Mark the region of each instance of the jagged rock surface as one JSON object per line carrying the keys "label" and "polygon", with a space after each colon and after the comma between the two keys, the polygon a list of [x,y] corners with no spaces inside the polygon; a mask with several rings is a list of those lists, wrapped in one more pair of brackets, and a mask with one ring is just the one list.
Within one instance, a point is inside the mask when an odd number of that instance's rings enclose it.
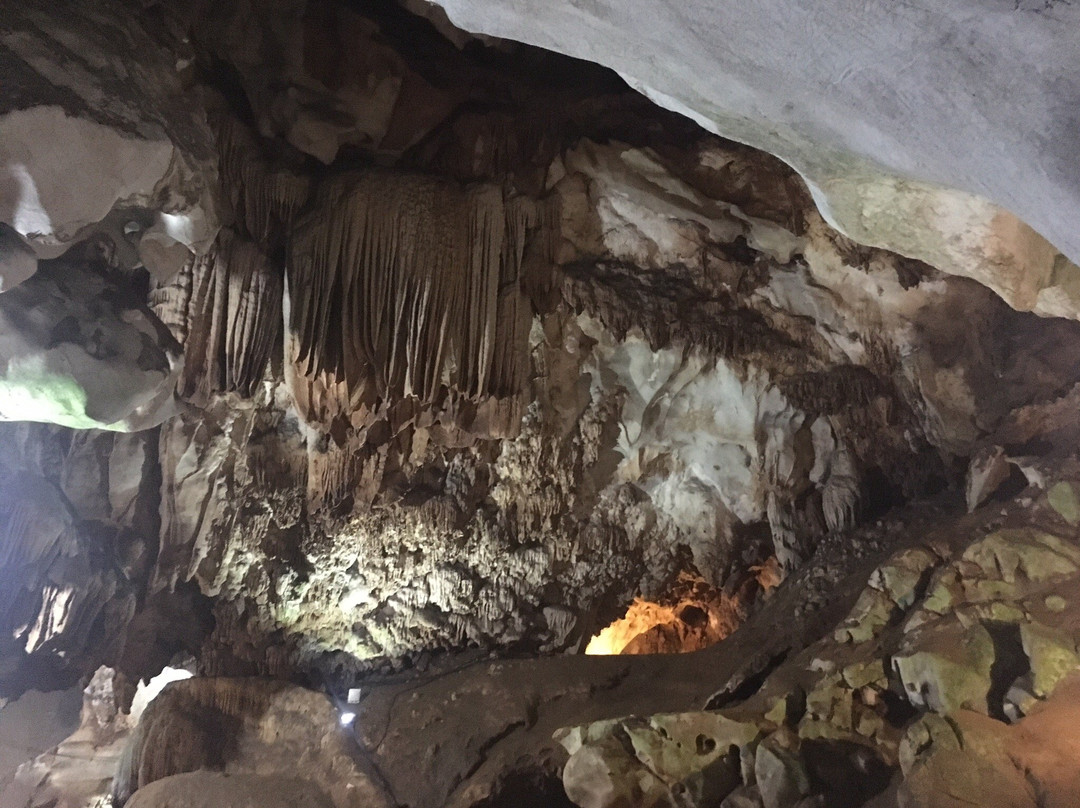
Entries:
{"label": "jagged rock surface", "polygon": [[251,779],[251,786],[266,790],[276,777],[292,781],[286,788],[339,808],[377,808],[388,804],[379,784],[359,765],[346,732],[341,728],[334,705],[327,696],[283,683],[265,680],[239,680],[200,678],[171,683],[147,708],[132,735],[117,770],[112,789],[116,803],[147,806],[171,804],[166,785],[153,787],[153,783],[168,782],[194,789],[191,799],[197,799],[200,791],[214,789],[205,797],[235,798],[246,790],[224,778],[210,778],[210,783],[189,779],[178,782],[172,778],[206,769]]}
{"label": "jagged rock surface", "polygon": [[[182,411],[158,432],[161,526],[147,596],[155,599],[189,583],[216,601],[216,628],[202,655],[205,671],[283,674],[331,656],[348,669],[464,646],[550,650],[577,648],[635,597],[656,595],[691,568],[715,585],[773,556],[794,570],[824,539],[957,478],[955,468],[1011,410],[1049,398],[1080,376],[1071,326],[1015,314],[984,289],[892,254],[855,245],[825,225],[795,174],[765,156],[714,138],[630,94],[609,76],[575,64],[576,80],[541,81],[492,51],[492,67],[475,61],[400,14],[367,17],[332,2],[313,2],[299,18],[268,2],[261,17],[245,4],[222,4],[210,14],[164,18],[214,58],[199,76],[214,83],[182,144],[212,130],[218,157],[203,179],[220,178],[221,212],[229,224],[203,256],[187,256],[177,277],[153,290],[154,311],[186,352],[178,390]],[[371,48],[371,60],[331,66],[314,58],[323,45],[344,37]],[[417,120],[403,100],[431,98],[442,98],[441,114]],[[429,61],[390,56],[412,38],[431,45]],[[111,269],[122,272],[131,238],[111,242]],[[249,20],[277,60],[247,47]],[[357,168],[356,154],[378,159],[382,168]],[[219,62],[233,66],[238,84],[222,79]]]}
{"label": "jagged rock surface", "polygon": [[200,771],[172,776],[156,781],[141,789],[125,804],[133,808],[291,808],[295,806],[310,806],[314,808],[333,808],[333,804],[319,788],[308,781],[274,775],[219,774]]}
{"label": "jagged rock surface", "polygon": [[[112,0],[57,21],[51,50],[43,11],[32,2],[0,20],[0,64],[12,63],[18,94],[0,116],[9,168],[37,148],[43,120],[92,151],[70,189],[86,209],[58,206],[53,163],[27,162],[41,205],[20,192],[10,213],[50,214],[50,228],[15,220],[0,233],[0,349],[17,415],[79,427],[149,430],[131,435],[1,424],[0,696],[70,684],[109,664],[122,682],[158,672],[178,650],[195,654],[201,679],[173,686],[143,716],[115,790],[135,803],[168,804],[182,785],[207,801],[274,784],[343,806],[363,799],[430,808],[513,805],[516,788],[562,800],[555,730],[592,721],[566,773],[580,802],[616,795],[628,776],[668,801],[820,803],[827,764],[895,773],[909,710],[933,736],[939,714],[1014,721],[1018,738],[1075,660],[1068,592],[1040,592],[1045,610],[1029,608],[1027,585],[1070,575],[1080,502],[1069,460],[1047,456],[1076,442],[1080,339],[1077,324],[1022,314],[961,273],[981,279],[1017,308],[1074,317],[1068,264],[1031,231],[987,204],[910,186],[908,191],[957,206],[934,218],[960,240],[921,242],[926,211],[892,210],[869,177],[864,191],[910,228],[874,239],[932,259],[938,268],[843,237],[793,170],[765,154],[728,142],[652,105],[605,70],[508,43],[449,42],[398,7],[319,0],[228,0],[183,7]],[[681,617],[637,642],[641,651],[729,638],[698,655],[587,659],[574,653],[638,597],[668,603],[688,574],[716,595],[717,626],[695,627]],[[290,685],[210,677],[243,675],[322,683],[333,693],[364,679],[353,749],[341,734],[330,699]],[[749,574],[764,567],[788,578],[770,597],[732,606]],[[942,779],[936,757],[916,738],[905,789]],[[39,756],[40,801],[56,799],[60,765]],[[738,760],[701,726],[738,722]],[[858,686],[845,680],[850,654],[865,666]],[[700,760],[668,748],[687,732]],[[675,712],[683,717],[627,720],[619,716]],[[647,757],[625,754],[631,735]]]}
{"label": "jagged rock surface", "polygon": [[[659,804],[791,805],[796,797],[854,806],[907,794],[908,805],[952,806],[987,776],[995,783],[995,805],[1037,805],[1035,798],[1069,804],[1077,784],[1069,780],[1068,749],[1056,739],[1076,707],[1076,584],[1080,555],[1071,526],[1046,493],[1061,485],[1076,486],[1080,471],[1074,461],[1038,467],[1045,484],[1009,501],[968,515],[957,497],[946,506],[922,503],[820,551],[729,639],[698,654],[675,656],[582,657],[485,662],[365,685],[355,724],[363,774],[342,775],[340,768],[305,763],[301,776],[326,792],[342,782],[378,783],[392,805],[435,806],[497,805],[513,799],[521,782],[544,784],[563,770],[567,794],[583,807],[639,803],[648,791]],[[332,749],[350,743],[337,727],[337,713],[324,696],[262,680],[196,680],[174,684],[149,707],[116,784],[129,792],[143,772],[147,781],[168,782],[172,772],[205,767],[226,772],[264,772],[291,778],[297,750]],[[949,662],[962,648],[946,637],[947,624],[991,633],[991,675],[972,691],[971,676]],[[564,722],[590,715],[596,722],[558,735],[570,757],[551,737]],[[328,746],[308,740],[308,731],[336,739]],[[925,658],[917,667],[903,663],[917,653]],[[417,735],[424,737],[424,753],[416,754]]]}
{"label": "jagged rock surface", "polygon": [[[1053,510],[1045,491],[1026,496],[1026,504],[1011,503],[996,523],[973,531],[971,543],[949,546],[932,539],[902,550],[877,567],[849,613],[829,634],[780,666],[747,702],[720,711],[613,720],[573,729],[560,736],[571,756],[564,773],[567,792],[582,808],[598,808],[643,800],[658,805],[706,804],[741,786],[757,792],[765,805],[788,805],[816,793],[829,805],[860,805],[888,788],[884,804],[929,806],[1070,804],[1080,796],[1080,783],[1063,761],[1070,747],[1055,740],[1063,722],[1076,713],[1080,666],[1076,590],[1080,553],[1073,530]],[[731,746],[739,751],[725,769],[719,764]],[[631,747],[618,740],[629,735]]]}
{"label": "jagged rock surface", "polygon": [[105,261],[71,256],[41,263],[35,275],[0,298],[0,421],[42,421],[77,429],[141,430],[152,427],[174,413],[173,402],[177,379],[184,364],[180,345],[151,311]]}
{"label": "jagged rock surface", "polygon": [[41,257],[53,258],[92,231],[116,232],[130,220],[143,221],[161,238],[202,252],[210,245],[217,230],[216,185],[212,140],[204,117],[193,113],[194,94],[188,95],[192,52],[183,46],[174,15],[157,7],[145,19],[146,26],[131,24],[143,7],[123,2],[98,4],[30,2],[6,9],[0,24],[0,60],[7,78],[0,109],[0,219],[28,240]]}
{"label": "jagged rock surface", "polygon": [[[979,279],[1020,309],[1076,318],[1079,269],[1057,253],[1080,260],[1076,223],[1070,221],[1080,187],[1070,103],[1080,89],[1080,51],[1072,34],[1080,19],[1080,9],[1063,2],[917,3],[899,7],[885,0],[854,6],[843,1],[805,8],[786,0],[769,0],[750,13],[736,5],[720,8],[707,0],[691,2],[603,0],[584,6],[570,2],[437,0],[452,22],[465,30],[533,44],[609,66],[661,105],[688,114],[710,130],[777,155],[804,175],[826,217],[855,239],[927,261],[944,271]],[[1031,82],[1016,82],[1017,75],[1032,76]]]}

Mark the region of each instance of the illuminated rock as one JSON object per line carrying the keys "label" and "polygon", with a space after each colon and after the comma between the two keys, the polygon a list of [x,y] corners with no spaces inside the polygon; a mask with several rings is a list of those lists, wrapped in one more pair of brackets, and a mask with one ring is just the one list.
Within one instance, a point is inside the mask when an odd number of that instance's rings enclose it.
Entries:
{"label": "illuminated rock", "polygon": [[162,324],[139,299],[122,288],[105,265],[65,258],[42,263],[35,276],[0,296],[0,419],[40,421],[74,428],[131,431],[152,427],[175,411],[171,408],[177,375],[182,367],[181,349]]}
{"label": "illuminated rock", "polygon": [[[147,707],[130,739],[113,784],[113,795],[122,802],[131,799],[133,805],[199,805],[204,803],[170,803],[172,789],[153,784],[208,767],[223,773],[201,784],[196,776],[182,782],[193,788],[190,799],[237,798],[242,795],[266,790],[275,777],[292,779],[285,792],[321,799],[336,808],[367,808],[390,804],[386,795],[353,755],[352,741],[340,724],[336,708],[327,696],[302,688],[268,680],[192,678],[171,683]],[[231,774],[245,779],[250,789],[227,781]]]}

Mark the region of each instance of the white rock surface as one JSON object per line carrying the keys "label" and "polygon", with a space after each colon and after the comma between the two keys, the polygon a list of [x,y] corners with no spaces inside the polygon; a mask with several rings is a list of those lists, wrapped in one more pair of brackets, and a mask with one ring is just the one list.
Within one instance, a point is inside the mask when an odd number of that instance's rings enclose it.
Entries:
{"label": "white rock surface", "polygon": [[0,119],[0,219],[38,246],[45,257],[62,249],[84,228],[103,219],[119,201],[130,205],[149,204],[151,195],[167,175],[175,157],[173,143],[163,136],[160,140],[135,139],[114,129],[83,118],[70,117],[60,106],[44,106],[10,112]]}
{"label": "white rock surface", "polygon": [[48,422],[74,428],[130,431],[151,427],[170,414],[175,381],[183,365],[179,347],[148,308],[119,292],[116,284],[75,261],[42,262],[47,267],[0,299],[0,420]]}
{"label": "white rock surface", "polygon": [[6,291],[30,277],[37,270],[37,259],[34,252],[12,228],[0,223],[0,292]]}
{"label": "white rock surface", "polygon": [[212,136],[196,94],[186,85],[182,68],[188,45],[164,25],[134,25],[132,10],[120,4],[30,3],[5,8],[5,26],[0,35],[0,61],[4,66],[6,93],[0,101],[0,219],[26,238],[40,258],[55,258],[118,208],[168,213],[188,223],[184,237],[173,236],[195,251],[205,252],[217,231],[216,165]]}

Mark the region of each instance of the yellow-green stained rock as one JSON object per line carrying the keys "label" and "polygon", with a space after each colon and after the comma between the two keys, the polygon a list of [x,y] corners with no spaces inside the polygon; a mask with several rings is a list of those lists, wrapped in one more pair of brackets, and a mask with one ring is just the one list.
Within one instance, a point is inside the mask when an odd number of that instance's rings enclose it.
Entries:
{"label": "yellow-green stained rock", "polygon": [[701,771],[721,757],[726,756],[733,745],[741,749],[757,741],[761,734],[759,727],[754,724],[735,721],[715,712],[690,712],[674,714],[662,714],[640,719],[627,719],[621,722],[623,730],[629,738],[638,759],[666,782],[682,782],[692,775]]}
{"label": "yellow-green stained rock", "polygon": [[873,684],[884,685],[886,677],[883,663],[881,659],[874,659],[867,662],[857,662],[845,667],[842,673],[844,681],[852,688],[857,689]]}
{"label": "yellow-green stained rock", "polygon": [[967,601],[976,602],[1012,598],[1016,597],[1016,587],[1011,583],[1005,581],[989,579],[980,579],[967,588]]}
{"label": "yellow-green stained rock", "polygon": [[961,707],[984,713],[987,711],[987,696],[991,686],[990,670],[994,661],[994,645],[988,632],[979,623],[966,628],[955,619],[948,618],[924,626],[906,638],[901,648],[893,657],[893,664],[903,683],[908,700],[916,707],[925,708],[947,715]]}
{"label": "yellow-green stained rock", "polygon": [[1037,696],[1046,697],[1051,693],[1062,678],[1073,671],[1080,670],[1080,657],[1076,654],[1076,642],[1068,634],[1034,623],[1027,623],[1020,626],[1023,648],[1029,659],[1033,677],[1033,688]]}
{"label": "yellow-green stained rock", "polygon": [[1080,500],[1073,485],[1068,482],[1059,482],[1048,491],[1047,498],[1050,505],[1067,523],[1073,526],[1080,525]]}
{"label": "yellow-green stained rock", "polygon": [[1025,614],[1023,610],[1014,604],[998,602],[987,604],[983,604],[978,607],[982,619],[996,622],[1009,623],[1017,623],[1025,620]]}
{"label": "yellow-green stained rock", "polygon": [[871,578],[871,585],[884,591],[896,605],[903,609],[910,607],[914,602],[919,582],[926,570],[940,559],[925,548],[918,547],[905,550],[895,556],[875,571]]}
{"label": "yellow-green stained rock", "polygon": [[922,609],[939,614],[943,614],[949,611],[956,599],[959,586],[956,580],[955,571],[949,570],[941,575],[935,580],[922,604]]}
{"label": "yellow-green stained rock", "polygon": [[815,740],[819,739],[836,740],[853,740],[854,729],[840,727],[826,720],[820,720],[807,717],[798,724],[798,737],[803,740]]}
{"label": "yellow-green stained rock", "polygon": [[822,677],[806,697],[806,709],[811,714],[826,719],[830,713],[838,691],[844,688],[838,674]]}
{"label": "yellow-green stained rock", "polygon": [[[554,736],[570,754],[562,779],[567,793],[578,805],[591,806],[671,805],[670,798],[675,786],[694,804],[716,804],[753,770],[754,748],[762,734],[757,724],[738,721],[715,712],[689,712],[610,720],[558,731]],[[733,746],[739,749],[739,755],[730,754]]]}
{"label": "yellow-green stained rock", "polygon": [[856,726],[856,730],[859,735],[868,738],[875,738],[884,727],[884,720],[878,714],[864,710],[860,716]]}
{"label": "yellow-green stained rock", "polygon": [[1020,581],[1043,581],[1080,572],[1080,547],[1056,536],[1030,528],[1020,528],[998,531],[971,545],[963,555],[963,560],[977,564],[984,572],[987,577],[1000,579],[1009,583]]}
{"label": "yellow-green stained rock", "polygon": [[1047,596],[1044,601],[1044,604],[1047,610],[1054,613],[1059,613],[1065,610],[1067,606],[1067,602],[1064,597],[1054,594]]}
{"label": "yellow-green stained rock", "polygon": [[787,698],[779,698],[765,715],[765,719],[773,724],[780,725],[786,720],[787,712]]}
{"label": "yellow-green stained rock", "polygon": [[939,749],[960,749],[960,741],[953,726],[943,718],[933,713],[927,713],[909,727],[900,743],[899,752],[900,763],[905,776],[909,773],[917,757],[923,752],[933,747]]}
{"label": "yellow-green stained rock", "polygon": [[834,635],[838,642],[862,643],[872,639],[887,625],[896,605],[886,593],[872,587],[869,587],[862,592],[848,616]]}

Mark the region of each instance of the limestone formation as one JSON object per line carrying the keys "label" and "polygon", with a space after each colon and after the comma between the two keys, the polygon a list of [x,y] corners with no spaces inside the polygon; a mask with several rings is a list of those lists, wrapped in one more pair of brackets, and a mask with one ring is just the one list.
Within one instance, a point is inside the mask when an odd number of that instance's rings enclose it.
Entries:
{"label": "limestone formation", "polygon": [[305,780],[272,775],[220,774],[205,772],[192,772],[163,778],[141,789],[125,804],[133,808],[218,808],[223,805],[232,808],[288,808],[301,805],[316,808],[330,808],[334,805],[317,786]]}
{"label": "limestone formation", "polygon": [[0,117],[0,220],[28,239],[40,257],[53,258],[93,231],[108,227],[106,220],[116,209],[127,209],[127,221],[139,218],[138,210],[159,213],[171,239],[201,253],[209,246],[217,229],[217,206],[210,134],[204,114],[192,114],[194,98],[184,67],[192,56],[167,22],[155,31],[131,23],[131,9],[120,3],[87,5],[73,2],[59,5],[31,2],[5,10],[0,52],[7,78]]}
{"label": "limestone formation", "polygon": [[[188,780],[189,799],[199,800],[251,798],[253,791],[270,791],[276,779],[282,779],[275,800],[290,792],[338,808],[390,805],[379,787],[352,754],[346,731],[339,722],[337,710],[326,696],[278,682],[199,678],[171,683],[148,707],[132,734],[113,781],[112,792],[117,803],[148,806],[177,804],[169,801],[171,788],[152,785],[188,773],[211,769],[227,776],[202,782]],[[247,788],[229,780],[229,774],[248,781]]]}
{"label": "limestone formation", "polygon": [[424,408],[452,390],[447,409],[502,401],[511,414],[504,425],[497,421],[478,430],[482,436],[498,437],[514,433],[522,405],[515,401],[525,386],[529,309],[520,286],[524,262],[535,232],[547,223],[542,207],[527,199],[508,199],[494,186],[468,188],[419,177],[375,173],[341,177],[317,200],[319,214],[297,223],[289,264],[289,361],[293,362],[292,392],[301,413],[311,422],[329,424],[340,418],[362,429],[390,406],[415,401]]}
{"label": "limestone formation", "polygon": [[[655,804],[675,806],[712,768],[702,734],[696,747],[670,730],[657,735],[659,748],[629,756],[613,740],[643,721],[652,726],[745,726],[745,736],[731,741],[743,761],[741,774],[726,785],[732,800],[744,800],[753,787],[764,805],[794,805],[814,794],[826,804],[861,805],[888,785],[897,766],[902,772],[899,805],[956,806],[963,804],[1036,805],[1043,800],[1074,800],[1078,783],[1056,757],[1061,747],[1052,739],[1054,724],[1074,709],[1074,680],[1080,673],[1078,622],[1071,617],[1074,600],[1055,593],[1075,590],[1077,572],[1075,539],[1018,529],[997,531],[951,550],[939,543],[931,553],[917,544],[878,567],[840,628],[785,662],[746,703],[725,709],[599,722],[558,734],[571,757],[563,770],[568,793],[593,794],[581,805],[612,806],[626,803],[643,775],[668,785]],[[1048,744],[1054,750],[1036,762],[1038,744]],[[943,563],[941,552],[955,553],[953,560]],[[1022,700],[1016,695],[1023,687],[1032,691]],[[882,657],[892,660],[892,671],[882,665]],[[601,794],[590,784],[607,783]],[[1064,520],[1057,527],[1068,535]]]}
{"label": "limestone formation", "polygon": [[0,419],[7,421],[41,421],[78,429],[139,430],[154,426],[176,411],[172,407],[177,377],[183,366],[181,347],[143,303],[103,261],[67,257],[42,263],[32,277],[0,298],[0,320],[4,326],[0,342],[0,360],[4,364],[0,381]]}
{"label": "limestone formation", "polygon": [[[1003,806],[1075,803],[1071,735],[1080,653],[1080,326],[1071,112],[1076,13],[1070,3],[926,6],[765,1],[752,11],[691,0],[614,2],[261,0],[104,0],[96,4],[26,2],[0,12],[0,807],[5,808],[310,804],[415,808],[567,807],[889,808],[972,804],[984,783]],[[53,693],[83,693],[81,721],[61,712]],[[26,715],[54,714],[30,734]]]}
{"label": "limestone formation", "polygon": [[[690,2],[601,0],[593,4],[437,0],[454,24],[468,31],[522,41],[607,65],[659,104],[692,117],[710,131],[778,155],[803,175],[827,219],[854,239],[924,260],[947,272],[981,280],[1019,308],[1075,317],[1077,267],[1057,254],[1080,259],[1075,226],[1066,220],[1079,192],[1068,99],[1076,95],[1078,50],[1071,32],[1078,22],[1077,9],[1068,3],[1015,3],[896,6],[884,0],[854,9],[843,3],[797,9],[785,0],[770,0],[750,14],[737,5],[718,9],[705,0]],[[1016,75],[1038,75],[1033,84],[1016,83]],[[1007,52],[1008,58],[985,59],[986,52]]]}

